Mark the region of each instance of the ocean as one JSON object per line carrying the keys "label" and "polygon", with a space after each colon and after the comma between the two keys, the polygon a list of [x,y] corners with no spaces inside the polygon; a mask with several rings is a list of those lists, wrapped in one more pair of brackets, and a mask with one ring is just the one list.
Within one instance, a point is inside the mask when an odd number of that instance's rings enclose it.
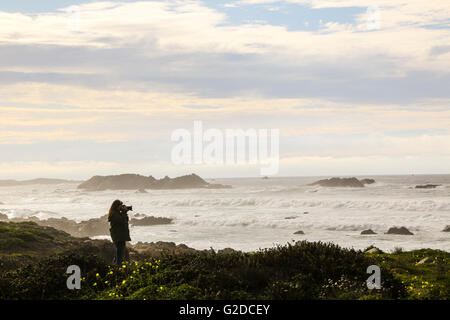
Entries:
{"label": "ocean", "polygon": [[[147,190],[148,193],[138,193],[134,190],[88,192],[77,188],[78,183],[68,183],[53,185],[34,185],[7,187],[0,187],[0,212],[11,218],[36,216],[42,219],[64,217],[78,221],[96,218],[106,214],[112,202],[117,198],[134,207],[130,217],[138,213],[142,215],[166,217],[174,219],[173,224],[165,225],[131,227],[132,243],[166,241],[185,244],[196,249],[222,249],[228,247],[245,251],[252,251],[303,240],[329,242],[348,248],[363,249],[371,245],[390,251],[397,247],[407,250],[426,248],[440,249],[450,251],[450,233],[442,231],[446,225],[450,225],[450,175],[409,175],[405,176],[366,176],[357,178],[374,178],[376,183],[361,188],[329,188],[307,185],[324,177],[253,178],[205,179],[209,182],[233,185],[230,189]],[[389,227],[407,227],[414,235],[395,235],[385,234]],[[433,189],[416,189],[415,185],[428,183],[441,185]],[[360,235],[363,229],[372,229],[377,235]],[[293,234],[300,229],[304,234]],[[95,238],[110,238],[106,235]]]}

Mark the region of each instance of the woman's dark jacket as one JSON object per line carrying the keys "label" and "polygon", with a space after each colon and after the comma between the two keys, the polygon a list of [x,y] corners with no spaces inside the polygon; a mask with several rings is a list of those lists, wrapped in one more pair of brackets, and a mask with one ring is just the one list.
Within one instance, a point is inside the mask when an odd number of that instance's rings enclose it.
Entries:
{"label": "woman's dark jacket", "polygon": [[113,242],[122,241],[131,241],[129,231],[128,219],[129,220],[127,213],[119,212],[115,212],[111,214],[111,216],[107,219],[110,223],[110,231],[111,237]]}

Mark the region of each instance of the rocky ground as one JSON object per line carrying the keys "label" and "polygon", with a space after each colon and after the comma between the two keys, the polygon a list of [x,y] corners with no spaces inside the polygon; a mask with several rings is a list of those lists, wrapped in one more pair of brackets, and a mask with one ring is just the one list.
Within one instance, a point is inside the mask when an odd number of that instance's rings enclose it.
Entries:
{"label": "rocky ground", "polygon": [[[27,219],[8,219],[8,216],[0,213],[0,221],[9,221],[13,222],[32,221],[39,225],[51,227],[64,231],[75,237],[91,237],[105,235],[109,235],[109,224],[107,220],[107,215],[79,222],[62,217],[63,218],[51,218],[43,220],[36,217],[31,217]],[[139,216],[139,218],[133,218],[129,220],[130,225],[139,226],[148,226],[166,224],[172,224],[172,219],[163,217],[143,216]]]}
{"label": "rocky ground", "polygon": [[[66,232],[48,226],[40,225],[32,221],[25,221],[21,222],[0,222],[0,270],[10,270],[34,261],[41,258],[49,256],[53,254],[73,251],[84,252],[87,254],[94,254],[98,256],[108,263],[112,261],[113,257],[113,245],[111,241],[107,240],[93,240],[87,237],[75,237]],[[140,242],[135,245],[127,244],[128,254],[130,259],[139,259],[151,256],[160,256],[167,253],[176,253],[191,252],[195,250],[182,244],[178,245],[174,243],[170,242],[142,243]]]}

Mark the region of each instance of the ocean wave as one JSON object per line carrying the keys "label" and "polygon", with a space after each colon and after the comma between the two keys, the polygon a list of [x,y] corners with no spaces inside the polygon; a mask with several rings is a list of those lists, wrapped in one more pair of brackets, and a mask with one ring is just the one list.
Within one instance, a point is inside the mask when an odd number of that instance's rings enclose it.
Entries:
{"label": "ocean wave", "polygon": [[177,220],[176,223],[184,227],[194,227],[217,228],[221,227],[262,228],[273,229],[296,230],[301,230],[305,231],[310,230],[319,230],[327,232],[333,231],[340,232],[350,232],[359,234],[362,230],[371,229],[380,234],[384,234],[391,226],[406,226],[408,230],[416,232],[426,229],[429,229],[433,227],[421,225],[412,221],[407,221],[403,223],[399,223],[399,221],[393,221],[388,223],[384,220],[357,223],[353,222],[341,223],[335,220],[299,221],[276,219],[265,219],[243,218],[241,217],[237,219],[205,219],[197,220],[189,219]]}
{"label": "ocean wave", "polygon": [[316,208],[339,209],[358,209],[363,210],[396,211],[450,211],[450,201],[428,200],[337,200],[333,199],[325,200],[318,200],[271,198],[258,198],[248,197],[246,198],[224,198],[202,199],[190,199],[152,200],[150,204],[156,207],[249,207],[284,208]]}

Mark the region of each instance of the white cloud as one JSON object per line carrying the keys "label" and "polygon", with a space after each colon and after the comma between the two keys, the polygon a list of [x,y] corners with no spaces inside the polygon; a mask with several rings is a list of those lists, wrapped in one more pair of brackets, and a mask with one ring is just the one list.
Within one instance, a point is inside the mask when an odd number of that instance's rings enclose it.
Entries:
{"label": "white cloud", "polygon": [[[450,102],[447,90],[450,62],[450,29],[424,28],[429,24],[445,23],[450,15],[447,1],[394,1],[381,0],[375,3],[381,8],[381,29],[367,32],[367,14],[359,15],[355,23],[328,22],[316,31],[291,31],[283,26],[251,23],[230,25],[225,14],[196,1],[158,1],[129,3],[97,2],[37,15],[0,12],[0,128],[0,145],[64,141],[70,144],[80,140],[106,143],[139,139],[164,140],[174,128],[189,127],[194,119],[203,119],[210,127],[256,127],[281,128],[283,138],[294,140],[298,138],[311,144],[320,141],[329,143],[303,152],[302,145],[289,144],[288,151],[292,157],[313,169],[314,157],[319,157],[322,168],[343,157],[353,164],[365,157],[384,157],[387,166],[390,154],[399,158],[410,155],[431,157],[426,168],[439,161],[440,154],[449,147]],[[372,1],[289,0],[315,8],[325,8],[373,5]],[[79,172],[91,172],[97,163],[80,163]],[[395,131],[422,131],[409,137],[397,137]],[[186,105],[220,107],[204,109],[186,108]],[[129,168],[114,164],[110,169],[119,171]],[[278,2],[254,0],[253,4],[268,4]],[[69,19],[78,19],[75,8],[79,8],[79,24]],[[42,164],[50,173],[55,166]],[[165,150],[155,147],[153,152],[162,154]],[[4,164],[1,172],[7,173],[10,168]],[[32,172],[32,167],[25,164],[25,172]],[[363,135],[358,141],[352,135]]]}

